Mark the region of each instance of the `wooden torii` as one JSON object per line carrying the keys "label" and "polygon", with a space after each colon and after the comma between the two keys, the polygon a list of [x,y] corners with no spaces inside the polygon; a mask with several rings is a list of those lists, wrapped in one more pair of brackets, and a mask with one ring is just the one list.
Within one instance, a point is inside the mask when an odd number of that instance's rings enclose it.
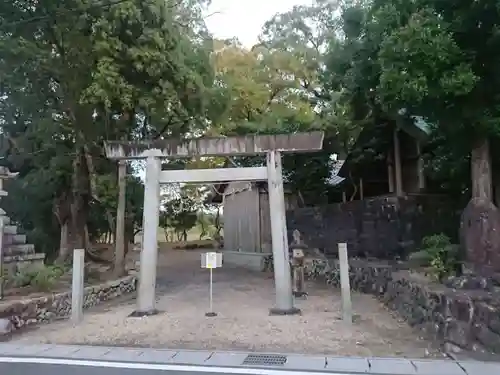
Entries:
{"label": "wooden torii", "polygon": [[[324,136],[323,132],[311,132],[282,135],[250,135],[238,137],[203,138],[188,140],[171,139],[146,142],[132,142],[112,141],[106,142],[105,147],[107,157],[114,160],[137,159],[146,159],[143,225],[143,242],[141,250],[137,307],[132,316],[144,316],[156,314],[155,296],[156,273],[158,252],[157,231],[159,223],[160,193],[160,185],[179,182],[194,183],[215,183],[235,181],[268,181],[269,199],[271,218],[272,247],[276,296],[275,306],[269,310],[272,315],[287,315],[296,314],[301,311],[294,307],[291,283],[282,172],[281,153],[292,153],[317,151],[322,149]],[[228,156],[261,155],[266,155],[266,167],[177,170],[161,171],[161,160],[167,158],[184,158],[206,156]]]}

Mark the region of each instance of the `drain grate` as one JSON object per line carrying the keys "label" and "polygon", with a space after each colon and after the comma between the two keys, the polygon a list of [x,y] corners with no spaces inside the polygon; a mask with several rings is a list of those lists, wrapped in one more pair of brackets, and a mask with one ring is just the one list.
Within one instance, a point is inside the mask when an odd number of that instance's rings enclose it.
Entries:
{"label": "drain grate", "polygon": [[244,360],[242,364],[244,365],[263,366],[281,366],[285,364],[288,358],[284,355],[277,355],[255,354],[249,354]]}

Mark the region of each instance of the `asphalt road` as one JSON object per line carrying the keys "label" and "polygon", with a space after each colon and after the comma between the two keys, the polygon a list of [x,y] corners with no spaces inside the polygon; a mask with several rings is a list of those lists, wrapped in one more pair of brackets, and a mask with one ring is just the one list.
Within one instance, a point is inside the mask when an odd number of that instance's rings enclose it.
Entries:
{"label": "asphalt road", "polygon": [[[30,364],[0,363],[0,374],[25,375],[156,375],[169,373],[169,375],[198,375],[201,373],[195,372],[175,371],[143,369],[134,369],[94,367],[67,365]],[[221,375],[218,373],[202,373],[205,375]]]}
{"label": "asphalt road", "polygon": [[[246,373],[249,375],[277,375],[278,372],[283,375],[317,375],[317,372],[291,371],[277,371],[269,369],[246,369],[246,371],[227,369],[225,373],[222,368],[217,368],[218,372],[212,372],[206,367],[199,366],[200,371],[179,371],[172,369],[163,369],[159,367],[157,369],[145,368],[122,368],[85,366],[71,365],[35,364],[33,363],[0,363],[0,374],[31,375],[161,375],[195,375],[241,375]],[[348,373],[328,372],[329,375],[357,375],[354,373]]]}

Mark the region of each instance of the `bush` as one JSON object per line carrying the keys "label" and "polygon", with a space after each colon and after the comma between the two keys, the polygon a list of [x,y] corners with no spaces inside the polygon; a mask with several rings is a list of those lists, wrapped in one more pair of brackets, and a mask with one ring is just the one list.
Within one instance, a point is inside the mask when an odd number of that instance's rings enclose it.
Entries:
{"label": "bush", "polygon": [[40,291],[50,291],[55,285],[60,277],[65,273],[65,269],[59,266],[44,266],[44,267],[33,269],[19,270],[12,278],[14,287],[19,287],[32,286],[35,290]]}
{"label": "bush", "polygon": [[422,248],[420,252],[420,259],[424,259],[427,260],[430,267],[431,272],[437,280],[441,281],[445,276],[456,275],[459,263],[458,255],[459,257],[458,247],[452,244],[449,237],[441,233],[439,234],[432,235],[423,238],[422,243]]}

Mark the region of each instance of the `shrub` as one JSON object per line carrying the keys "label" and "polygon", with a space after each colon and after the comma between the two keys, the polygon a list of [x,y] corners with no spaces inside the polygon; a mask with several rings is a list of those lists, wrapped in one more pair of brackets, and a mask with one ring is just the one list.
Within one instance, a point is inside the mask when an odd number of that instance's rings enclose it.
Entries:
{"label": "shrub", "polygon": [[[452,244],[449,237],[441,233],[433,235],[422,238],[422,248],[420,253],[425,253],[426,255],[425,259],[427,259],[429,263],[431,272],[440,282],[445,276],[455,275],[457,271],[459,263],[458,254],[459,256],[458,247]],[[423,259],[425,257],[421,255]]]}
{"label": "shrub", "polygon": [[20,269],[17,273],[13,275],[12,280],[14,286],[17,287],[32,286],[35,290],[42,291],[50,291],[55,285],[60,277],[65,273],[65,269],[59,266],[55,266],[45,266],[40,268],[30,269]]}

